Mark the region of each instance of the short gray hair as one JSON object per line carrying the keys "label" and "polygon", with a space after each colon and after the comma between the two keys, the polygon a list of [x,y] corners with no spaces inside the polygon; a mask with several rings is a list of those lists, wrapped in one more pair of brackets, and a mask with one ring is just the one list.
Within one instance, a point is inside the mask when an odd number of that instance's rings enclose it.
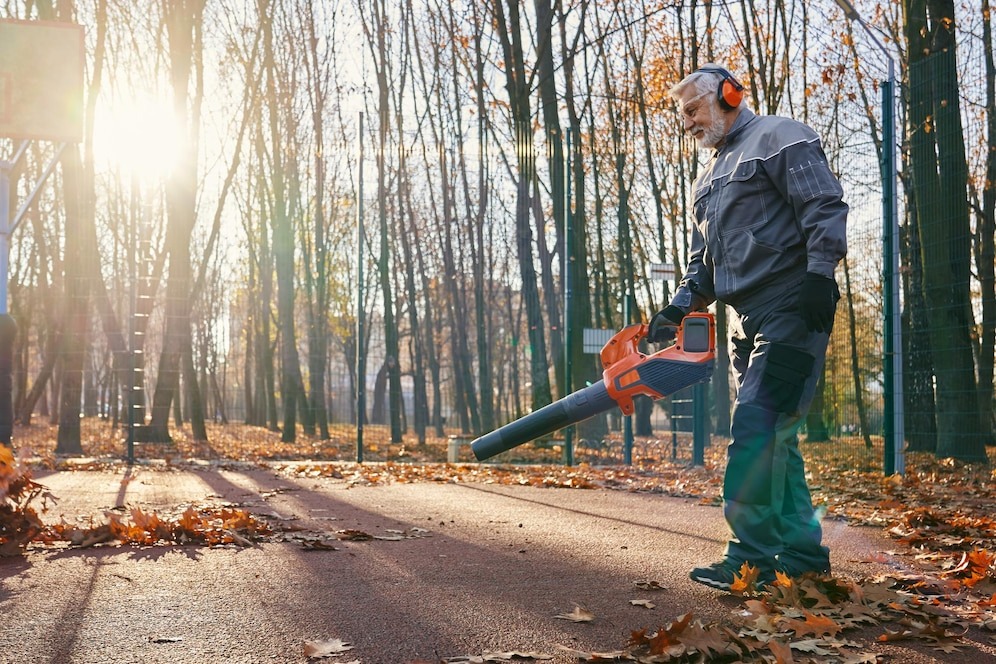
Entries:
{"label": "short gray hair", "polygon": [[693,86],[698,95],[704,95],[719,89],[723,76],[714,69],[722,69],[722,66],[712,63],[705,63],[690,74],[686,76],[669,90],[669,95],[672,99],[676,100],[689,86]]}

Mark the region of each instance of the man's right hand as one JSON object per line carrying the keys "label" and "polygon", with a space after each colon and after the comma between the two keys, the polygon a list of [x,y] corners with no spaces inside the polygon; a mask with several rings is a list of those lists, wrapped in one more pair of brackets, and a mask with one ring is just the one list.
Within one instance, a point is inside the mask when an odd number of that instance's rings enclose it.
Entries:
{"label": "man's right hand", "polygon": [[669,305],[654,315],[650,322],[647,337],[649,342],[661,344],[671,341],[676,337],[678,327],[685,314],[681,309],[673,305]]}

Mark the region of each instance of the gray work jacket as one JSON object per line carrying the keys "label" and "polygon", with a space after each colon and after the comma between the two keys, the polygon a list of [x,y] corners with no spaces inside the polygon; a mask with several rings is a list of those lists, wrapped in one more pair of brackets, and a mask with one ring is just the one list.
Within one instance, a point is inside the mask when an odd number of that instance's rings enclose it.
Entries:
{"label": "gray work jacket", "polygon": [[801,281],[807,271],[833,278],[836,265],[846,254],[846,219],[849,207],[842,200],[842,187],[830,170],[818,136],[810,127],[789,118],[757,115],[743,108],[713,159],[694,184],[694,224],[689,265],[671,303],[687,312],[703,309],[717,299],[743,313],[778,296]]}

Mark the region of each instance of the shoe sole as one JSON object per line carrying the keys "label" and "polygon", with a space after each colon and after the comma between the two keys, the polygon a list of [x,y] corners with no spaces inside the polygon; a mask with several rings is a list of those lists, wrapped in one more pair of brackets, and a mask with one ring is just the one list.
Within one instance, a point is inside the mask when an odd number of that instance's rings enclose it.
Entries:
{"label": "shoe sole", "polygon": [[703,576],[697,576],[693,574],[689,577],[695,582],[720,590],[729,591],[732,584]]}
{"label": "shoe sole", "polygon": [[[732,584],[726,582],[703,576],[696,576],[690,573],[689,578],[696,582],[718,590],[729,591]],[[768,585],[774,584],[775,580],[759,579],[755,584],[756,589],[761,589]]]}

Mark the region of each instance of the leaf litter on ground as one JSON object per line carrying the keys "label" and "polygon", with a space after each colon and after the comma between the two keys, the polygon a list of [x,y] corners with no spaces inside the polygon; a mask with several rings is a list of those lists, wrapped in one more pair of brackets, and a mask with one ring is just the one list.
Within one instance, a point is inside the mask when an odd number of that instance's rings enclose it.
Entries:
{"label": "leaf litter on ground", "polygon": [[[949,653],[967,646],[966,629],[996,624],[996,521],[990,511],[996,500],[996,474],[989,467],[937,459],[928,454],[907,454],[905,476],[883,477],[880,446],[869,450],[858,439],[830,444],[803,444],[814,501],[829,518],[882,529],[899,544],[896,550],[879,554],[882,563],[902,557],[906,572],[859,580],[818,577],[790,579],[780,576],[774,585],[759,589],[749,570],[741,570],[735,590],[744,597],[744,607],[721,624],[702,623],[689,614],[655,630],[637,630],[625,649],[577,655],[586,661],[815,661],[872,662],[879,656],[841,638],[842,633],[881,627],[879,643],[916,639]],[[447,453],[447,439],[391,444],[385,431],[370,426],[367,464],[348,462],[355,444],[352,427],[337,430],[327,441],[284,444],[271,432],[251,427],[209,425],[210,445],[194,440],[180,428],[171,446],[142,445],[150,469],[169,471],[195,464],[255,464],[295,478],[332,478],[354,488],[397,482],[473,482],[552,488],[659,493],[719,505],[724,463],[722,439],[707,447],[706,465],[698,467],[670,459],[670,441],[641,441],[635,449],[633,466],[603,465],[608,458],[596,450],[577,451],[577,466],[554,465],[560,449],[543,444],[519,446],[506,464],[441,463]],[[129,516],[109,513],[105,523],[46,525],[41,517],[55,497],[31,477],[29,467],[76,471],[121,469],[121,443],[107,428],[84,419],[86,461],[54,456],[54,428],[37,425],[18,431],[18,459],[0,445],[0,555],[18,555],[30,545],[64,543],[75,546],[160,543],[246,546],[266,535],[268,525],[244,510],[191,505],[180,515],[163,515],[132,510]],[[328,538],[311,537],[315,550],[333,546]],[[397,539],[401,533],[386,533],[377,539]]]}

